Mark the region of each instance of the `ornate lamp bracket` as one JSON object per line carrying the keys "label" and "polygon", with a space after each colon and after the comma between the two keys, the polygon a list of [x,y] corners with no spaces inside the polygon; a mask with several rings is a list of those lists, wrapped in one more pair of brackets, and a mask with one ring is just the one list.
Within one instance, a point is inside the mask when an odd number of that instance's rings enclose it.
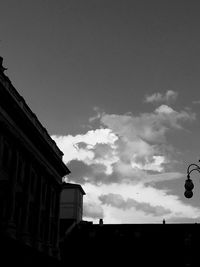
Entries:
{"label": "ornate lamp bracket", "polygon": [[[190,179],[190,176],[191,172],[195,171],[195,170],[199,172],[200,172],[200,166],[199,166],[196,164],[190,164],[187,169],[187,178]],[[199,161],[200,163],[200,160]]]}
{"label": "ornate lamp bracket", "polygon": [[[187,179],[185,181],[185,192],[184,194],[186,198],[191,198],[193,196],[193,192],[192,191],[194,187],[193,181],[190,179],[190,175],[193,171],[197,171],[200,172],[200,166],[197,166],[199,165],[192,163],[194,164],[190,164],[187,169]],[[200,163],[200,160],[199,161]]]}

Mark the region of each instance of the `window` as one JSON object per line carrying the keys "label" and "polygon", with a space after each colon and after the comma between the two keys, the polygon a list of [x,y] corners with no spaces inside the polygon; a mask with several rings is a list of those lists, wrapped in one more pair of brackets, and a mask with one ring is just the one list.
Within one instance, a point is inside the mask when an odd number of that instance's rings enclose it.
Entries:
{"label": "window", "polygon": [[11,161],[11,149],[7,141],[4,138],[3,148],[2,163],[3,167],[5,170],[9,170],[10,169]]}
{"label": "window", "polygon": [[22,205],[23,201],[22,200],[23,198],[22,193],[17,193],[15,197],[15,206],[14,219],[18,230],[19,229],[20,229],[21,220],[22,212]]}
{"label": "window", "polygon": [[41,213],[40,218],[40,237],[42,241],[44,241],[45,227],[45,216],[44,209]]}
{"label": "window", "polygon": [[30,192],[33,196],[35,193],[37,179],[37,175],[35,171],[33,170],[31,171],[30,180]]}
{"label": "window", "polygon": [[4,219],[5,215],[6,204],[5,197],[1,196],[0,199],[0,220],[3,219]]}
{"label": "window", "polygon": [[42,204],[44,204],[46,199],[46,189],[47,191],[46,185],[44,180],[42,183]]}
{"label": "window", "polygon": [[21,157],[19,158],[18,167],[17,180],[17,184],[21,186],[23,185],[24,176],[25,172],[25,163],[24,163],[22,158]]}
{"label": "window", "polygon": [[30,202],[29,207],[29,212],[28,225],[30,233],[33,235],[35,234],[36,224],[36,207],[34,202]]}
{"label": "window", "polygon": [[2,158],[2,154],[3,144],[3,140],[1,134],[0,136],[0,163],[1,165]]}
{"label": "window", "polygon": [[51,196],[51,213],[54,217],[55,213],[55,203],[56,199],[55,198],[56,196],[55,191],[52,191]]}

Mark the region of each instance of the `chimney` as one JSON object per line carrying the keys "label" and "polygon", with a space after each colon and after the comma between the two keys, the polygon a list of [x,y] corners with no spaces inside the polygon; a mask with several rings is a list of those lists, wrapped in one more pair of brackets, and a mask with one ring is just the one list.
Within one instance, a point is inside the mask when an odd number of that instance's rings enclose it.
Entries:
{"label": "chimney", "polygon": [[102,226],[103,224],[103,219],[101,217],[99,220],[99,225]]}
{"label": "chimney", "polygon": [[3,57],[0,56],[0,72],[4,72],[4,71],[8,69],[6,68],[4,68],[3,65]]}

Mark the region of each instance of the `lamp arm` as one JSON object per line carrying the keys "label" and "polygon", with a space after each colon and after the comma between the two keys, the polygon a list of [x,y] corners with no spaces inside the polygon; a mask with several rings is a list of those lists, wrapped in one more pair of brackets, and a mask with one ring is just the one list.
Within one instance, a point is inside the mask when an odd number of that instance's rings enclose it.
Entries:
{"label": "lamp arm", "polygon": [[[190,173],[194,171],[195,170],[199,172],[200,172],[200,166],[199,166],[196,164],[190,164],[187,169],[187,173],[188,179],[190,174]],[[191,170],[190,171],[190,167],[192,167],[192,166],[196,167]]]}

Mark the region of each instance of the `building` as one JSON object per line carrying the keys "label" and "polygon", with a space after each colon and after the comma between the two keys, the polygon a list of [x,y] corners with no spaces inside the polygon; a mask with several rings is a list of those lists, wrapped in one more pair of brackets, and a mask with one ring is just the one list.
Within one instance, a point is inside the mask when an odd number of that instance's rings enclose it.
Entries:
{"label": "building", "polygon": [[67,233],[74,227],[79,223],[82,222],[83,210],[83,197],[85,193],[83,189],[79,184],[66,183],[63,185],[63,189],[61,193],[60,206],[60,242],[62,243]]}
{"label": "building", "polygon": [[103,224],[101,219],[98,224],[94,224],[91,222],[81,222],[71,229],[64,239],[61,250],[63,262],[63,266],[66,266],[69,261],[72,261],[75,266],[79,266],[84,262],[89,266],[93,266],[98,263],[101,266],[119,266],[117,265],[126,266],[144,267],[149,266],[167,267],[172,266],[180,267],[199,266],[199,254],[200,224],[170,224],[166,223],[154,224]]}
{"label": "building", "polygon": [[45,254],[57,258],[59,257],[59,223],[60,201],[60,195],[63,185],[62,178],[70,172],[62,160],[63,153],[59,149],[49,135],[47,131],[41,124],[35,115],[28,106],[23,98],[14,87],[9,79],[4,73],[5,69],[2,64],[3,59],[0,56],[0,218],[1,248],[5,248],[5,240],[9,238],[18,242],[17,244],[32,248]]}
{"label": "building", "polygon": [[67,223],[69,221],[73,222],[78,223],[82,221],[83,211],[83,197],[85,193],[83,189],[80,184],[65,183],[62,190],[61,194],[60,209],[60,219],[63,224]]}
{"label": "building", "polygon": [[66,266],[70,261],[76,266],[86,263],[88,267],[98,263],[99,266],[108,265],[113,266],[117,265],[128,266],[130,265],[138,267],[149,266],[170,266],[185,267],[198,266],[198,255],[200,235],[200,225],[196,223],[194,224],[166,223],[165,219],[159,224],[105,224],[102,218],[99,218],[99,224],[95,224],[91,221],[82,221],[83,197],[85,193],[81,186],[77,184],[70,184],[66,183],[61,195],[60,221],[61,219],[60,236],[61,234],[60,242],[61,262],[62,266]]}

